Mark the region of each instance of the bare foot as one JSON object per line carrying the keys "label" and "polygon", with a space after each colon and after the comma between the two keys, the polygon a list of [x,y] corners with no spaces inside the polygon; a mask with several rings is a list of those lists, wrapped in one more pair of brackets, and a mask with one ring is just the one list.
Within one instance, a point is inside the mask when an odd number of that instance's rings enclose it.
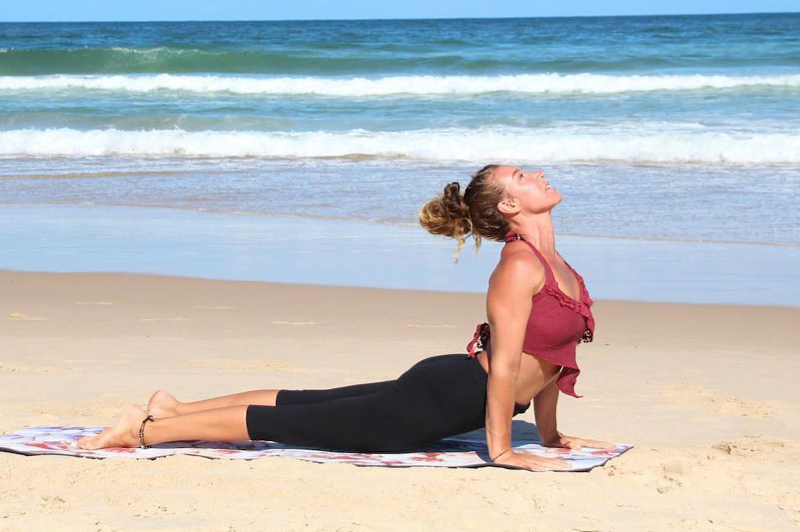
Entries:
{"label": "bare foot", "polygon": [[124,409],[117,423],[114,427],[108,427],[99,434],[91,436],[84,437],[78,440],[77,444],[78,448],[91,450],[114,447],[135,447],[139,445],[138,436],[139,428],[143,419],[147,417],[147,412],[137,405],[130,405]]}
{"label": "bare foot", "polygon": [[171,394],[164,390],[157,390],[151,397],[148,403],[147,412],[157,418],[163,418],[178,415],[177,409],[180,404]]}

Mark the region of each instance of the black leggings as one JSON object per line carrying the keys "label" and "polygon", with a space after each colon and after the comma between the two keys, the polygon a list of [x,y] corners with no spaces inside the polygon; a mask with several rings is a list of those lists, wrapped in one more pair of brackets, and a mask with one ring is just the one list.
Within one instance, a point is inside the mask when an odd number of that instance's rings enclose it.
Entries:
{"label": "black leggings", "polygon": [[[321,390],[279,390],[275,406],[251,405],[247,407],[246,422],[250,439],[269,440],[291,445],[332,450],[366,452],[396,452],[413,450],[444,438],[484,427],[485,421],[487,374],[476,358],[471,358],[464,354],[444,354],[420,360],[396,380],[368,383]],[[514,415],[525,412],[530,405],[515,405]]]}

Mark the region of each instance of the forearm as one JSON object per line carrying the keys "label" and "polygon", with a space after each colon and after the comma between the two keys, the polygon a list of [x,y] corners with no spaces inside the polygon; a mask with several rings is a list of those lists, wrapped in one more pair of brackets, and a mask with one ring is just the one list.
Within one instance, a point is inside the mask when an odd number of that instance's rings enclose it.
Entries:
{"label": "forearm", "polygon": [[513,416],[515,392],[516,375],[509,371],[492,371],[487,381],[487,402],[485,423],[489,456],[493,458],[510,448],[512,440],[511,427],[511,420]]}
{"label": "forearm", "polygon": [[556,385],[556,378],[553,378],[534,398],[534,412],[536,424],[540,437],[543,442],[554,439],[558,437],[556,413],[559,390]]}

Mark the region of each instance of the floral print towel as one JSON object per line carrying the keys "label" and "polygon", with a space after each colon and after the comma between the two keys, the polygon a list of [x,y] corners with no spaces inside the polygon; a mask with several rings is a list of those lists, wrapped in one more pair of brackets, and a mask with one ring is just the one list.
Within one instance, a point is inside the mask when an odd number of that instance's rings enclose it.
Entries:
{"label": "floral print towel", "polygon": [[[490,465],[484,440],[457,438],[447,438],[413,452],[391,453],[367,453],[330,451],[296,447],[268,441],[215,442],[198,440],[161,444],[147,449],[133,448],[113,448],[98,450],[85,450],[77,448],[76,441],[83,436],[99,433],[104,427],[52,426],[40,426],[23,429],[13,433],[0,435],[0,449],[26,455],[63,455],[94,458],[109,458],[113,457],[150,459],[173,455],[189,455],[213,458],[253,459],[274,456],[290,457],[315,462],[337,462],[365,466],[404,467],[416,466],[435,467],[478,467]],[[612,450],[585,448],[579,451],[560,448],[547,448],[534,441],[514,441],[514,450],[540,456],[555,457],[567,460],[571,466],[569,471],[588,471],[629,450],[633,445],[619,444]]]}

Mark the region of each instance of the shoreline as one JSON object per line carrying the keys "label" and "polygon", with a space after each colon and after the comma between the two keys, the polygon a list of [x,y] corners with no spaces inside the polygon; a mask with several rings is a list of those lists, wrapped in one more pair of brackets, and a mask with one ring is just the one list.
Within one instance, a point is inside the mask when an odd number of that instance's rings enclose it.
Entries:
{"label": "shoreline", "polygon": [[[415,294],[440,295],[457,295],[473,297],[480,296],[482,301],[485,301],[485,292],[458,291],[414,288],[350,285],[335,285],[322,283],[304,282],[289,282],[247,279],[227,279],[187,275],[176,275],[141,272],[115,271],[65,271],[21,270],[5,268],[0,268],[0,279],[4,275],[25,274],[77,276],[113,276],[137,278],[145,280],[149,279],[199,281],[241,284],[249,284],[300,289],[322,289],[361,290]],[[632,299],[592,298],[595,303],[612,304],[635,304],[675,306],[733,308],[754,308],[777,311],[795,311],[800,310],[800,306],[767,304],[671,301],[649,301]]]}
{"label": "shoreline", "polygon": [[[462,251],[459,263],[453,264],[454,241],[429,234],[420,228],[352,221],[236,215],[138,207],[78,206],[0,206],[5,225],[0,236],[0,269],[20,271],[94,272],[122,272],[218,279],[264,281],[322,285],[484,293],[502,244],[486,241],[477,256],[469,243]],[[582,237],[559,235],[559,251],[585,279],[592,299],[800,307],[800,281],[791,266],[800,262],[800,248],[788,247]]]}

